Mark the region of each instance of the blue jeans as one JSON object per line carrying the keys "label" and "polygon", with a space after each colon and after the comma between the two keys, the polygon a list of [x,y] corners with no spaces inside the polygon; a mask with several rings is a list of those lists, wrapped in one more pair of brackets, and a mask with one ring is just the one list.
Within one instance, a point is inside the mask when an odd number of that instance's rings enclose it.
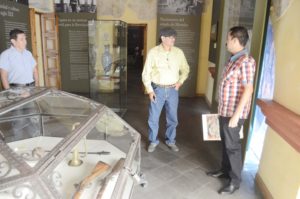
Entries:
{"label": "blue jeans", "polygon": [[150,143],[158,144],[159,142],[157,138],[158,131],[159,127],[159,120],[162,109],[165,105],[167,127],[165,135],[166,142],[167,144],[171,144],[175,143],[176,132],[176,128],[178,124],[177,113],[179,97],[178,96],[178,91],[174,88],[165,88],[153,86],[153,87],[156,97],[154,102],[151,101],[149,107],[149,116],[148,120],[149,130],[149,139]]}

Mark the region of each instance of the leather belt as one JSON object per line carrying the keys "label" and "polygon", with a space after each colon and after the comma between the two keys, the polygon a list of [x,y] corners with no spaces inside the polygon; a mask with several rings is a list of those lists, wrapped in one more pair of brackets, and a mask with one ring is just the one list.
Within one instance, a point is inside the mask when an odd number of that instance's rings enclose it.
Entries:
{"label": "leather belt", "polygon": [[168,85],[164,85],[158,84],[152,82],[153,85],[157,87],[166,88],[171,88],[175,87],[175,84]]}
{"label": "leather belt", "polygon": [[30,82],[32,83],[23,84],[15,83],[11,83],[9,84],[11,88],[12,87],[20,87],[33,86],[35,85],[35,82]]}

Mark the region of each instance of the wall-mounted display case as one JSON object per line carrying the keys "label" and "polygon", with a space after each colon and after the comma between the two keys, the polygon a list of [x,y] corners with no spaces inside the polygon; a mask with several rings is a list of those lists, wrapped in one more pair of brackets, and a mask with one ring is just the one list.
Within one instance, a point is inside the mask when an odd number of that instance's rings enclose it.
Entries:
{"label": "wall-mounted display case", "polygon": [[108,107],[86,98],[53,89],[39,88],[9,89],[0,93],[0,198],[54,199],[85,198],[130,198],[134,183],[146,184],[140,174],[140,134],[129,125]]}
{"label": "wall-mounted display case", "polygon": [[91,20],[88,25],[89,33],[89,46],[90,88],[91,98],[104,104],[111,108],[116,112],[122,115],[126,111],[127,105],[127,24],[124,22],[116,20],[99,20],[101,21]]}

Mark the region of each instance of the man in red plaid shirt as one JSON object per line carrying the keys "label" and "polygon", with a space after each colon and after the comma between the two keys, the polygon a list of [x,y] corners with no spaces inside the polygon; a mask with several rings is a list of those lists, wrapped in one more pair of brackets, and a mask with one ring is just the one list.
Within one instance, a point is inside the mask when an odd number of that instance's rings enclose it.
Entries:
{"label": "man in red plaid shirt", "polygon": [[241,180],[242,162],[242,158],[241,143],[239,133],[243,124],[249,113],[251,104],[251,98],[253,91],[253,84],[255,72],[255,60],[250,56],[245,48],[247,42],[249,38],[248,33],[246,28],[238,26],[231,28],[228,34],[226,43],[227,49],[232,55],[224,69],[219,87],[219,105],[218,109],[220,128],[220,132],[222,143],[222,165],[220,170],[206,173],[210,176],[220,178],[229,178],[229,183],[219,190],[220,195],[226,193],[231,194],[239,188]]}

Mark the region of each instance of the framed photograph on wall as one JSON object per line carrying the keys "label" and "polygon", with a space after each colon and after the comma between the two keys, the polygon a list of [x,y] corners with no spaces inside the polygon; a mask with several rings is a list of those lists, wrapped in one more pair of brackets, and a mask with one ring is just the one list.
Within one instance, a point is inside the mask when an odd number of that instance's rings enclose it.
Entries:
{"label": "framed photograph on wall", "polygon": [[[203,140],[206,141],[220,141],[221,139],[220,134],[219,123],[218,114],[203,114],[202,117],[203,136]],[[241,140],[243,137],[243,125],[239,133]]]}

